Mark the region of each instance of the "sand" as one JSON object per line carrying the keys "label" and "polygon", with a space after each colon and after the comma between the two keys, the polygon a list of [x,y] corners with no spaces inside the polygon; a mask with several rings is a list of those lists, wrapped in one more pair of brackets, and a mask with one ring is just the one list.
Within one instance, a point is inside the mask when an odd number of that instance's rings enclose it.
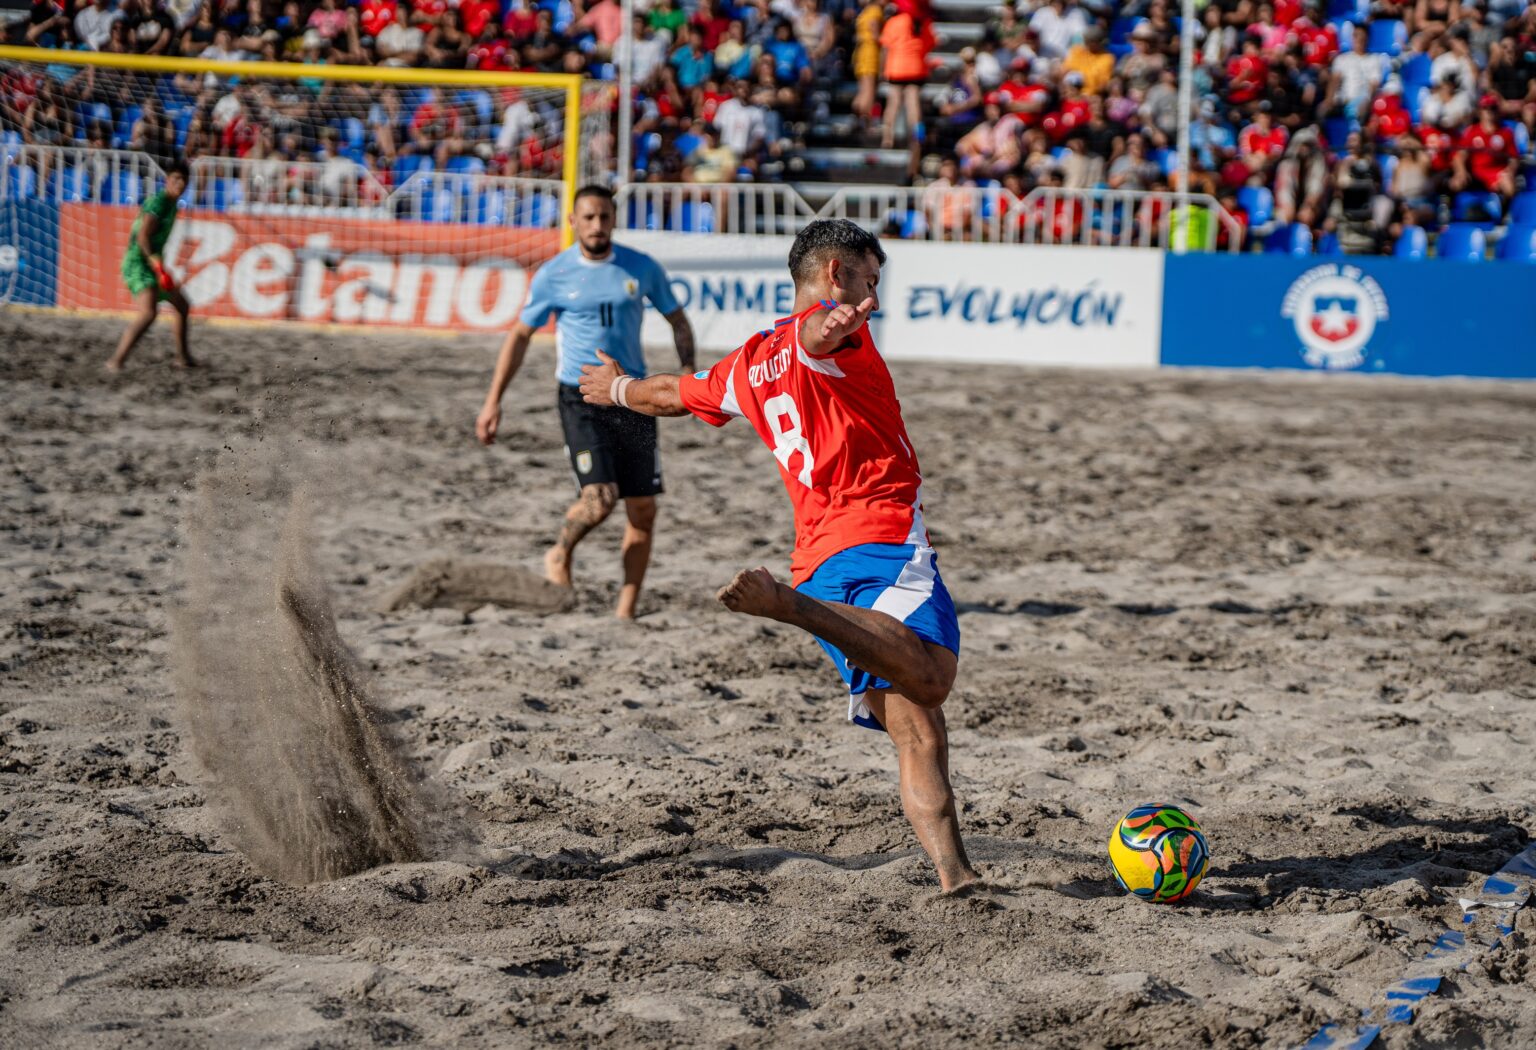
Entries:
{"label": "sand", "polygon": [[[122,377],[101,373],[117,323],[0,312],[5,490],[0,532],[0,1046],[98,1047],[606,1046],[1286,1046],[1366,1004],[1459,917],[1456,899],[1522,847],[1536,821],[1531,709],[1536,693],[1536,387],[1355,377],[1108,373],[903,365],[893,369],[926,475],[929,520],[961,617],[965,651],[949,712],[965,834],[995,893],[944,899],[900,815],[888,740],[846,724],[839,684],[814,643],[793,630],[725,614],[711,595],[740,566],[786,568],[791,518],[769,455],[745,428],[663,423],[667,484],[652,575],[637,623],[615,623],[619,525],[608,523],[579,552],[573,605],[515,608],[394,605],[403,588],[460,561],[534,572],[572,492],[556,429],[550,347],[539,346],[509,398],[499,447],[475,446],[473,429],[494,340],[205,326],[194,333],[206,370],[172,372],[166,333],[154,334]],[[322,464],[330,477],[312,501],[313,572],[400,760],[428,773],[444,824],[469,810],[474,834],[430,856],[308,886],[276,881],[241,850],[229,796],[193,753],[171,621],[198,591],[183,531],[203,485],[271,461]],[[1508,950],[1456,977],[1386,1044],[1522,1046],[1536,1038],[1528,914]],[[1152,907],[1116,893],[1102,847],[1114,820],[1135,803],[1181,803],[1208,829],[1214,866],[1190,906]],[[288,503],[252,486],[250,531],[275,541]],[[272,567],[232,544],[227,564],[253,580]]]}

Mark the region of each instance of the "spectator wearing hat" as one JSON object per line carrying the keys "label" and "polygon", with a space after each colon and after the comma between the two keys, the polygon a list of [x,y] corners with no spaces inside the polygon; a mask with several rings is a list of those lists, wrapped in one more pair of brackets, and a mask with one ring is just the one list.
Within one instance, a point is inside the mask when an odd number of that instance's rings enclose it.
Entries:
{"label": "spectator wearing hat", "polygon": [[1063,72],[1080,74],[1082,81],[1082,89],[1087,95],[1094,96],[1102,94],[1114,73],[1115,58],[1107,49],[1105,31],[1099,26],[1093,25],[1084,30],[1082,42],[1070,48],[1062,65]]}
{"label": "spectator wearing hat", "polygon": [[685,158],[684,181],[707,184],[718,184],[734,182],[739,164],[739,158],[735,151],[721,142],[718,129],[712,125],[705,125],[702,131],[702,142]]}
{"label": "spectator wearing hat", "polygon": [[1453,171],[1450,187],[1455,191],[1483,189],[1497,193],[1506,199],[1513,197],[1519,158],[1514,142],[1514,135],[1500,120],[1500,98],[1492,93],[1486,93],[1479,101],[1477,121],[1462,132],[1453,157]]}
{"label": "spectator wearing hat", "polygon": [[1129,89],[1145,91],[1155,84],[1167,63],[1164,55],[1156,49],[1157,33],[1147,23],[1143,22],[1135,27],[1130,36],[1132,51],[1121,59],[1118,69],[1119,74],[1124,78]]}
{"label": "spectator wearing hat", "polygon": [[967,46],[960,51],[961,67],[951,79],[939,104],[938,109],[946,130],[951,136],[962,135],[974,126],[982,115],[985,93],[976,71],[976,48]]}

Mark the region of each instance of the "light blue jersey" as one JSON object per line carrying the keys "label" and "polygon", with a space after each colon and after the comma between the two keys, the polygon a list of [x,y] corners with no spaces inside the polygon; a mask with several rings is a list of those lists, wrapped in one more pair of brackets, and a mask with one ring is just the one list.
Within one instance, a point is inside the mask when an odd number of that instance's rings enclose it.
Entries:
{"label": "light blue jersey", "polygon": [[609,257],[599,262],[584,257],[578,244],[564,250],[541,267],[535,275],[520,320],[536,329],[556,317],[559,383],[579,385],[583,365],[599,365],[596,351],[600,349],[618,361],[628,374],[641,378],[647,374],[640,340],[645,299],[664,315],[679,309],[663,267],[648,255],[613,243]]}

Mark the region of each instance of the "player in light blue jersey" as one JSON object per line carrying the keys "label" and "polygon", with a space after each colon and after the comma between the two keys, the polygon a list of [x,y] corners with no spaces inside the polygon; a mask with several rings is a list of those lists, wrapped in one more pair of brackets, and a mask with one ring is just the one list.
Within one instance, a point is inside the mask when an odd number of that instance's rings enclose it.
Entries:
{"label": "player in light blue jersey", "polygon": [[500,424],[502,395],[522,365],[533,332],[555,318],[558,361],[558,405],[568,455],[577,478],[579,497],[567,512],[557,541],[545,554],[546,576],[555,584],[570,587],[573,551],[583,537],[608,517],[619,499],[624,501],[627,520],[622,549],[623,581],[617,608],[618,617],[632,619],[650,556],[657,496],[663,489],[655,420],[617,408],[587,405],[578,389],[583,365],[599,365],[598,349],[622,363],[628,375],[646,375],[640,332],[646,300],[670,321],[682,371],[693,372],[695,361],[694,335],[685,313],[672,295],[665,270],[653,258],[612,242],[616,214],[612,192],[592,185],[578,191],[570,220],[577,243],[544,264],[534,276],[523,312],[502,345],[490,389],[476,425],[477,437],[486,446],[494,442]]}

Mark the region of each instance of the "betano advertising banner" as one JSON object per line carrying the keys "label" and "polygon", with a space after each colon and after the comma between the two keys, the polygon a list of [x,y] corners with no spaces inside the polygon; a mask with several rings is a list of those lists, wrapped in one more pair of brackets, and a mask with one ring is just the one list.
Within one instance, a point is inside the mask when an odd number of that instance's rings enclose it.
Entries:
{"label": "betano advertising banner", "polygon": [[[475,227],[472,236],[464,236],[464,228],[403,221],[269,217],[189,210],[180,214],[165,254],[168,268],[181,283],[197,314],[258,320],[295,320],[314,323],[357,323],[468,330],[506,330],[515,320],[532,270],[559,249],[556,232]],[[71,278],[58,290],[60,307],[126,311],[133,306],[118,269],[137,208],[70,203],[60,209],[60,266]]]}
{"label": "betano advertising banner", "polygon": [[1185,255],[1167,259],[1161,363],[1176,366],[1255,367],[1420,375],[1536,378],[1536,324],[1532,321],[1536,292],[1536,267],[1498,261],[1476,263],[1352,256],[1346,258]]}
{"label": "betano advertising banner", "polygon": [[[889,258],[880,283],[881,313],[871,322],[878,346],[888,358],[1095,367],[1157,365],[1164,260],[1160,252],[1084,248],[882,242]],[[791,238],[626,232],[622,242],[656,257],[668,270],[677,300],[686,308],[701,346],[717,354],[727,352],[793,310],[794,290],[786,267]],[[651,312],[645,332],[646,343],[667,344],[671,335],[665,323]]]}

